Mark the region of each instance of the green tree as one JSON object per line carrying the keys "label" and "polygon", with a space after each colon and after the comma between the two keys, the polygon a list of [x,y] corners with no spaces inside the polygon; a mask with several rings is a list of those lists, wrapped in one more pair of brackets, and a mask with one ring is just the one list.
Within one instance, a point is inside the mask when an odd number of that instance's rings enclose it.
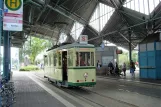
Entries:
{"label": "green tree", "polygon": [[23,48],[20,48],[19,51],[19,60],[21,64],[24,60],[24,52]]}
{"label": "green tree", "polygon": [[[128,69],[130,64],[129,60],[129,56],[128,52],[125,52],[121,54],[120,53],[118,57],[119,61],[119,65],[123,64],[125,62],[127,66],[127,70]],[[132,51],[132,58],[133,62],[139,61],[138,60],[138,53],[136,51]]]}
{"label": "green tree", "polygon": [[134,51],[132,53],[132,59],[134,62],[138,61],[138,53]]}
{"label": "green tree", "polygon": [[23,61],[23,60],[25,56],[25,55],[29,55],[31,62],[34,63],[35,61],[36,56],[43,51],[48,48],[52,46],[52,44],[47,40],[42,39],[34,37],[30,37],[32,38],[28,38],[28,39],[25,43],[23,47],[20,51],[20,60]]}
{"label": "green tree", "polygon": [[128,62],[128,52],[123,52],[121,55],[120,53],[118,57],[119,61],[119,65],[123,64],[124,62]]}

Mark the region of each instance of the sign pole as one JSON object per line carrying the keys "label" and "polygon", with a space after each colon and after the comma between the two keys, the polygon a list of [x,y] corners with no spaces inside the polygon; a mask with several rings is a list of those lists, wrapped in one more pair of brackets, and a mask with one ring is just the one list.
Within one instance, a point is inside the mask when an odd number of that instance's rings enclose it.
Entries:
{"label": "sign pole", "polygon": [[4,44],[3,42],[4,46],[4,51],[3,64],[3,74],[5,75],[3,75],[6,80],[8,81],[9,79],[9,46],[10,48],[9,43],[9,32],[8,31],[4,31],[3,36],[4,34]]}
{"label": "sign pole", "polygon": [[[3,35],[2,31],[3,33],[2,26],[2,10],[3,4],[2,0],[0,0],[0,73],[2,72],[1,69],[1,39],[2,41],[1,37],[2,39],[2,33]],[[1,95],[0,97],[0,102],[3,102],[1,100]],[[0,82],[0,89],[1,87],[1,80]],[[0,107],[1,107],[1,103],[0,103]],[[0,75],[1,78],[1,74]]]}
{"label": "sign pole", "polygon": [[10,51],[11,53],[10,49],[11,49],[10,43],[11,45],[10,41],[11,41],[10,37],[11,31],[22,31],[23,29],[23,0],[4,0],[4,4],[3,11],[4,12],[3,19],[3,25],[4,35],[3,33],[4,37],[4,60],[3,58],[4,62],[4,66],[3,64],[4,72],[3,70],[4,74],[4,77],[8,80],[10,80],[11,64],[11,56]]}
{"label": "sign pole", "polygon": [[9,44],[8,48],[8,52],[9,64],[9,77],[8,77],[10,81],[11,73],[11,32],[9,32],[9,39],[8,46]]}
{"label": "sign pole", "polygon": [[3,9],[2,11],[3,5],[3,4],[2,0],[0,0],[0,72],[2,72],[1,65],[1,58],[2,58],[1,54],[2,56],[1,51],[1,44],[2,38],[3,30],[2,26],[3,28],[2,17],[2,13]]}

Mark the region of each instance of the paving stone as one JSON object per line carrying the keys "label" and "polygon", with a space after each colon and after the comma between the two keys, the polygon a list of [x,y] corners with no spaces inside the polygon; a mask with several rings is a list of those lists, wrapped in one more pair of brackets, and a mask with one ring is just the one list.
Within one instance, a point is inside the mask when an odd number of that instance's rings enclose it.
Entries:
{"label": "paving stone", "polygon": [[16,93],[15,91],[16,99],[16,104],[15,102],[14,107],[66,107],[63,104],[53,97],[37,84],[28,77],[25,74],[25,73],[14,72],[13,79],[15,87]]}

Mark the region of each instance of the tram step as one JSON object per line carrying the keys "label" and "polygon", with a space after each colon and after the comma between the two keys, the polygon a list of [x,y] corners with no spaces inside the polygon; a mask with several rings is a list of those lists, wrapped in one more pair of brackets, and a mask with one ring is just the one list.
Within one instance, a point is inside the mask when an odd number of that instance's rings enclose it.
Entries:
{"label": "tram step", "polygon": [[68,87],[68,82],[67,81],[63,81],[62,84],[63,87]]}

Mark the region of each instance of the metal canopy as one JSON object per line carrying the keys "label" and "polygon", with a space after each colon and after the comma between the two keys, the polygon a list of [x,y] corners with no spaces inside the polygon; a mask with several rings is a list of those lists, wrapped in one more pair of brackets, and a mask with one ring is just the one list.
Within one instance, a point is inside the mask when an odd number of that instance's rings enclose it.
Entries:
{"label": "metal canopy", "polygon": [[[161,3],[157,6],[153,12],[148,16],[144,14],[138,12],[127,8],[122,6],[124,4],[125,0],[24,0],[24,31],[22,32],[12,32],[12,36],[13,36],[12,42],[13,46],[19,47],[22,46],[28,35],[36,36],[37,37],[51,40],[52,42],[58,40],[61,33],[65,33],[65,34],[69,35],[73,25],[75,21],[79,22],[85,26],[81,34],[85,34],[89,36],[89,43],[91,43],[98,46],[102,43],[102,39],[107,40],[115,44],[123,47],[129,49],[129,34],[131,34],[131,39],[132,49],[141,41],[146,37],[148,33],[155,32],[156,30],[161,28],[161,23],[160,25],[161,19]],[[99,2],[107,5],[111,7],[115,8],[115,11],[109,20],[106,24],[103,30],[99,33],[89,25],[89,21],[96,7]]]}

